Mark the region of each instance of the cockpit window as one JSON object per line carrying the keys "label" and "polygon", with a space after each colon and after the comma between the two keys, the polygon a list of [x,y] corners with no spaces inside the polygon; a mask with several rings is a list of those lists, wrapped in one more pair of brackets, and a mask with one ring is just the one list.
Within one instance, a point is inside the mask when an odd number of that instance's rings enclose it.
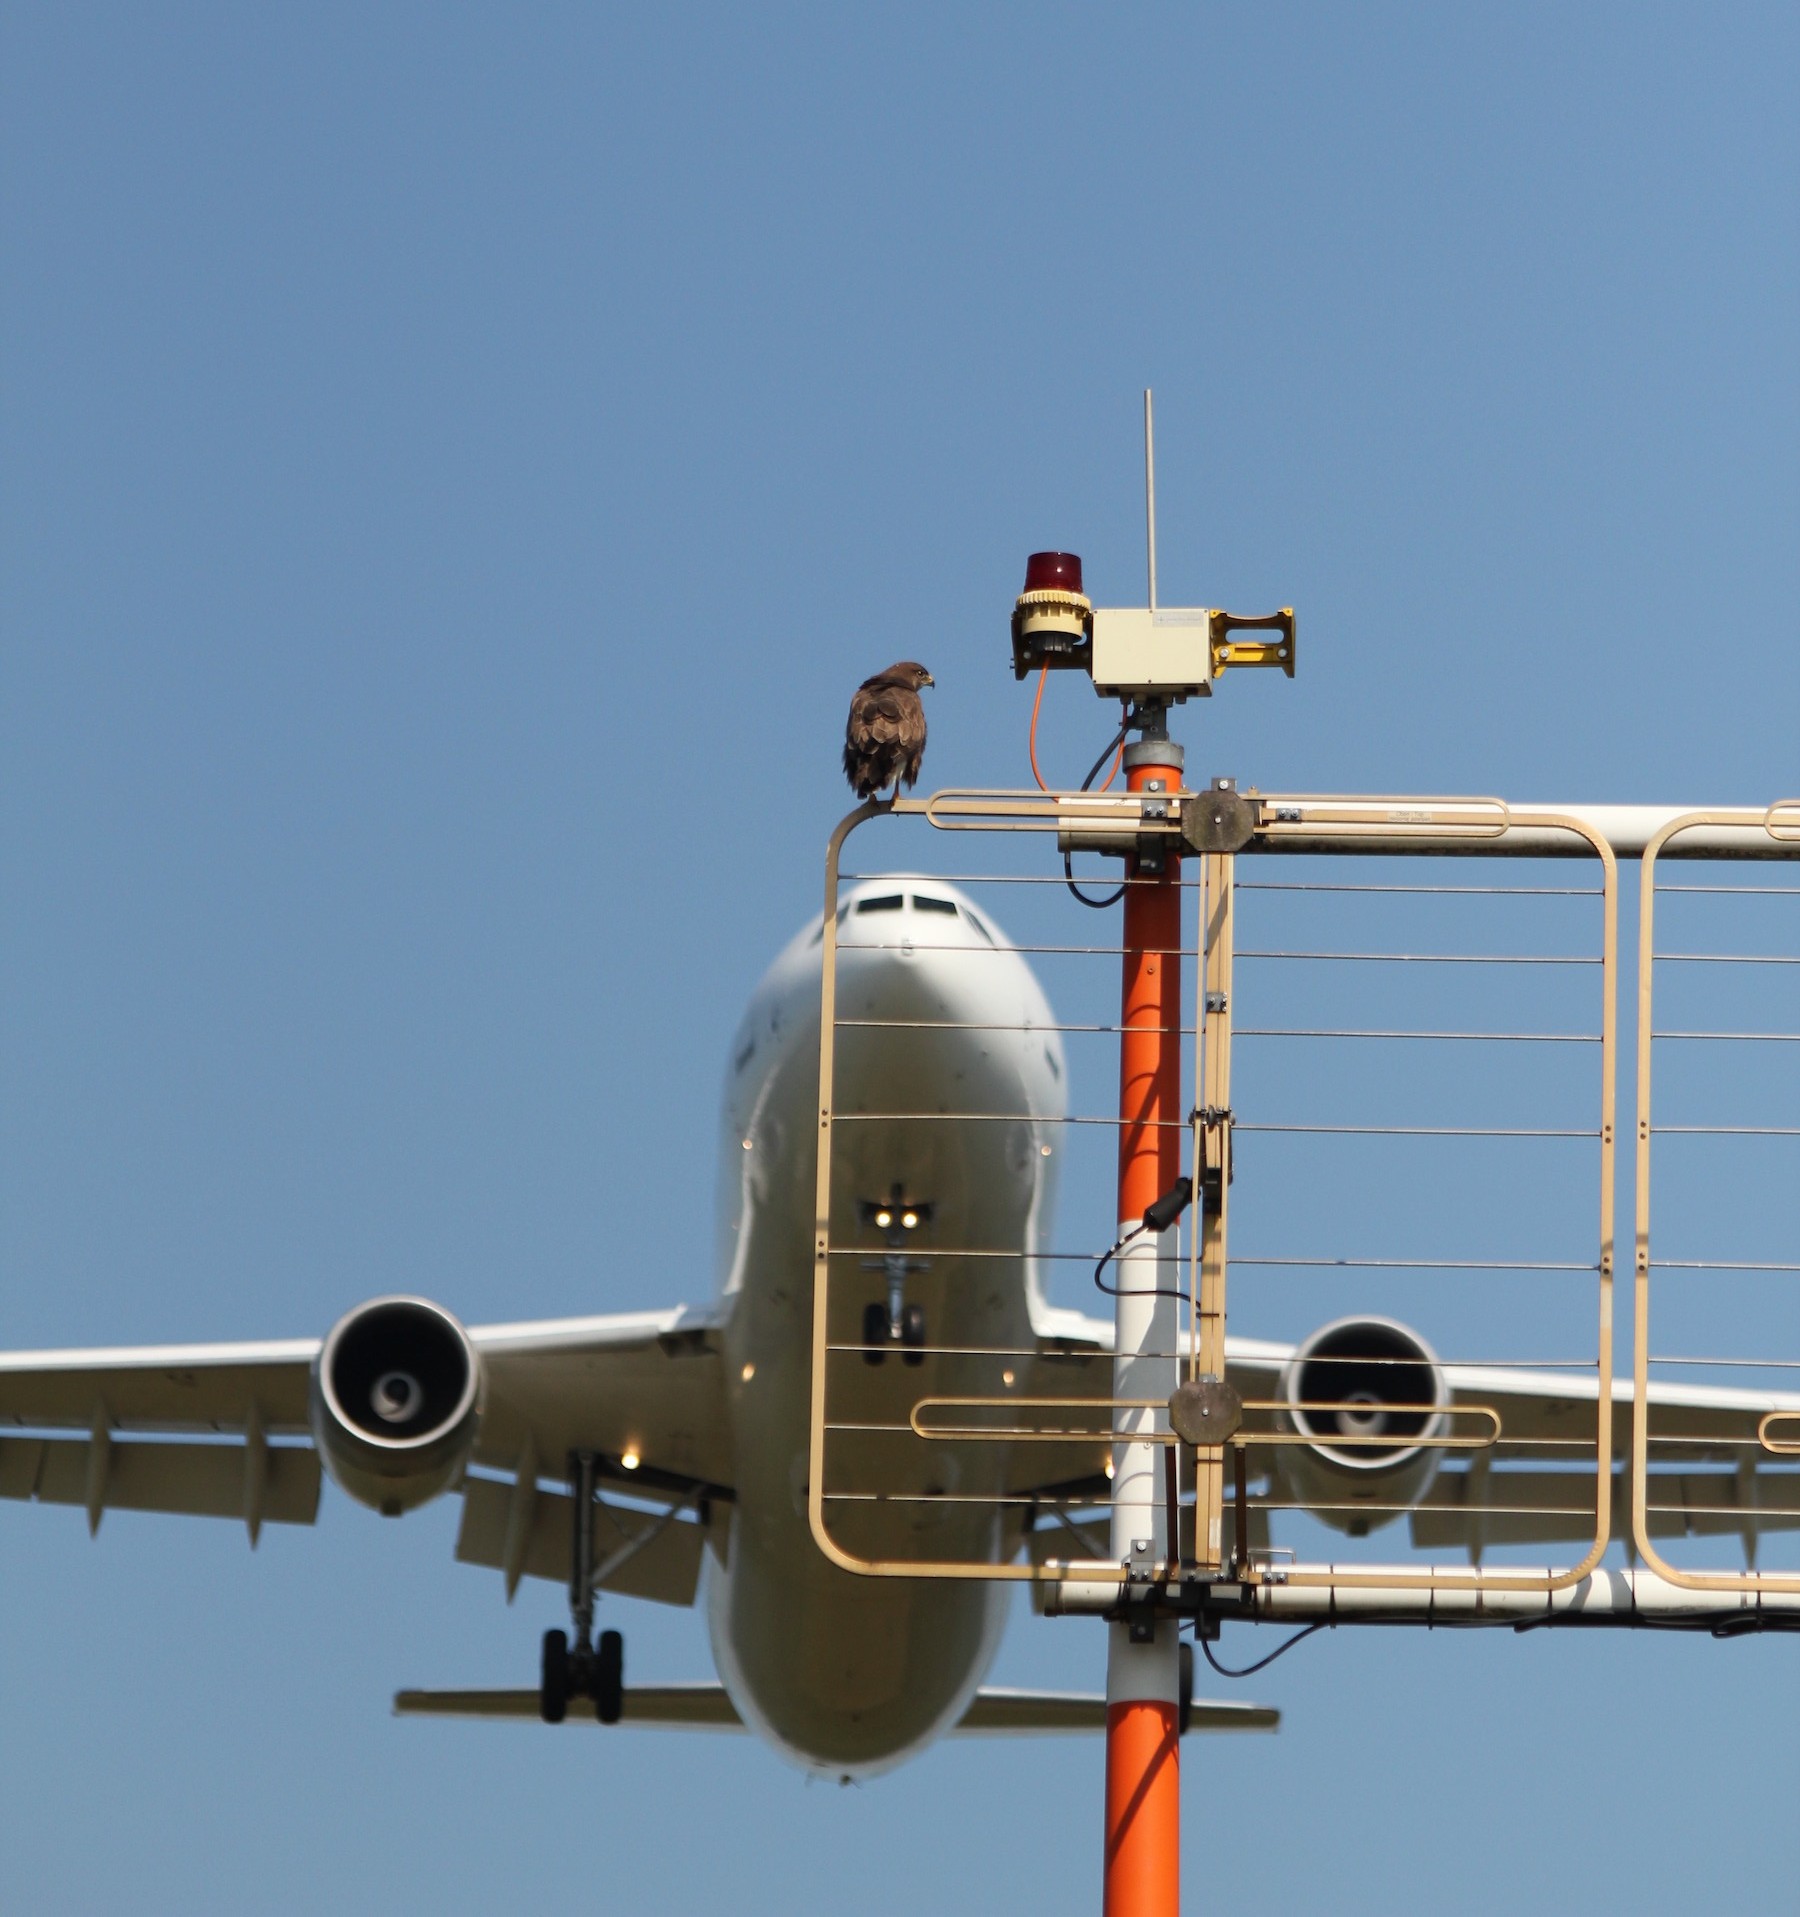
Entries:
{"label": "cockpit window", "polygon": [[[835,918],[837,924],[840,928],[845,921],[851,909],[850,903],[846,901],[837,908]],[[823,918],[814,932],[809,943],[813,945],[821,944],[823,936]]]}
{"label": "cockpit window", "polygon": [[962,909],[962,915],[985,940],[992,945],[996,943],[992,932],[981,918],[965,905]]}
{"label": "cockpit window", "polygon": [[856,903],[855,910],[858,915],[881,911],[898,911],[904,906],[904,895],[895,894],[863,898]]}
{"label": "cockpit window", "polygon": [[955,916],[957,910],[956,905],[950,900],[916,894],[911,897],[914,908],[919,911],[941,913]]}

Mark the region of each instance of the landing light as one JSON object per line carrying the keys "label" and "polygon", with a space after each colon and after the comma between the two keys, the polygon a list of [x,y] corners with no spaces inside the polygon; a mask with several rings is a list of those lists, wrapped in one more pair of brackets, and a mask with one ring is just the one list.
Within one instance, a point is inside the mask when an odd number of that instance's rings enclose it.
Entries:
{"label": "landing light", "polygon": [[901,1222],[903,1227],[908,1230],[914,1229],[919,1224],[919,1218],[917,1213],[913,1211],[907,1211],[902,1216]]}
{"label": "landing light", "polygon": [[875,1222],[877,1226],[883,1229],[890,1227],[893,1221],[893,1216],[891,1212],[886,1210],[880,1210],[875,1215]]}
{"label": "landing light", "polygon": [[622,1468],[627,1471],[634,1471],[638,1469],[641,1463],[640,1453],[633,1447],[626,1450],[622,1453],[619,1461]]}

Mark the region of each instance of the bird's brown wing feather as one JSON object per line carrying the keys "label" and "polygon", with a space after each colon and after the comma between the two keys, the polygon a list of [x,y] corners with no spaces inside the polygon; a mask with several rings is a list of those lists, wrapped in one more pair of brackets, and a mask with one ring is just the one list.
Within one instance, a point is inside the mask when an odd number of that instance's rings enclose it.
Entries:
{"label": "bird's brown wing feather", "polygon": [[915,692],[902,686],[863,686],[853,697],[847,722],[844,755],[845,772],[859,795],[867,797],[900,775],[909,787],[916,781],[925,745],[926,725],[922,704]]}

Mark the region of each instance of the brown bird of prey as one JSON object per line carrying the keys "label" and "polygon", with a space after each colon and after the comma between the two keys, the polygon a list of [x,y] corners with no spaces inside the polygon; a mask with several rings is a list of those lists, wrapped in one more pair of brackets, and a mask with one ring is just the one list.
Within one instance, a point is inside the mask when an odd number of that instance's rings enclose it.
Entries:
{"label": "brown bird of prey", "polygon": [[909,788],[917,782],[928,732],[918,689],[935,684],[930,672],[916,662],[902,661],[863,681],[852,700],[846,725],[843,768],[858,798],[869,799],[892,782],[896,798],[902,781]]}

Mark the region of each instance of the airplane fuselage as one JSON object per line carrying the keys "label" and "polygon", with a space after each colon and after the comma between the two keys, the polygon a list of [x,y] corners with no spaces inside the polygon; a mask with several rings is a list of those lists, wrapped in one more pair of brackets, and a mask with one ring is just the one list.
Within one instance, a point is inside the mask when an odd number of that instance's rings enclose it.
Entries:
{"label": "airplane fuselage", "polygon": [[[817,924],[793,940],[757,989],[735,1042],[724,1102],[719,1217],[725,1353],[737,1475],[735,1506],[716,1523],[708,1567],[707,1613],[718,1672],[746,1722],[798,1762],[839,1775],[873,1772],[904,1760],[960,1718],[999,1646],[1011,1593],[1003,1583],[865,1577],[834,1566],[817,1547],[807,1523],[821,942]],[[1048,1005],[1029,967],[950,886],[922,879],[861,886],[840,908],[832,1211],[835,1220],[861,1220],[867,1250],[834,1263],[832,1343],[854,1347],[864,1336],[863,1310],[886,1303],[895,1255],[902,1257],[905,1300],[922,1308],[931,1347],[1030,1348],[1035,1259],[1050,1227],[1066,1067]],[[1023,1518],[971,1494],[998,1492],[1008,1465],[1002,1443],[936,1444],[921,1468],[918,1443],[876,1433],[854,1440],[857,1485],[899,1500],[830,1506],[832,1534],[858,1555],[1006,1560],[1018,1551]],[[877,1366],[850,1349],[833,1357],[833,1390],[853,1391],[859,1423],[895,1423],[925,1393],[992,1388],[992,1361],[938,1354],[907,1366],[897,1344]],[[899,1255],[871,1213],[884,1200],[918,1218]]]}

